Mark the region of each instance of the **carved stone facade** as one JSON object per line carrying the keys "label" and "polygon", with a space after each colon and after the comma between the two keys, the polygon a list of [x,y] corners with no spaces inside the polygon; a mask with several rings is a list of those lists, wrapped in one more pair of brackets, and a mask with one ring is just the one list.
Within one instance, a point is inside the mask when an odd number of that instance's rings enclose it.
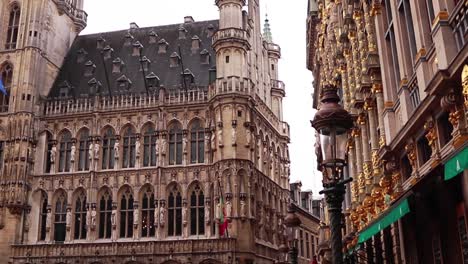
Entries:
{"label": "carved stone facade", "polygon": [[[279,257],[278,248],[282,238],[282,225],[272,226],[268,222],[282,223],[289,198],[289,125],[282,120],[282,99],[285,95],[284,84],[277,79],[281,47],[262,37],[260,26],[260,5],[258,1],[248,1],[247,13],[242,11],[247,1],[215,1],[220,10],[220,20],[196,22],[188,16],[181,25],[147,28],[132,25],[129,30],[76,37],[87,24],[82,1],[49,0],[45,1],[10,0],[0,2],[0,21],[12,21],[8,32],[0,31],[0,70],[9,96],[2,96],[0,119],[0,149],[4,159],[0,181],[0,263],[274,263]],[[224,237],[220,235],[221,213],[225,211],[229,227]],[[179,75],[182,54],[187,68]],[[42,18],[29,20],[34,15]]]}
{"label": "carved stone facade", "polygon": [[[347,198],[344,204],[345,209],[344,248],[348,260],[363,263],[456,263],[468,260],[462,254],[466,249],[466,245],[458,242],[466,227],[467,181],[467,168],[459,167],[459,176],[451,182],[444,178],[444,167],[448,166],[450,160],[465,150],[468,137],[467,132],[466,83],[468,75],[466,33],[460,23],[466,19],[466,2],[428,1],[399,1],[344,1],[310,0],[309,5],[308,34],[308,67],[314,74],[314,108],[320,108],[320,98],[323,85],[332,83],[340,87],[344,107],[355,117],[355,127],[350,133],[347,151],[349,164],[346,173],[355,180],[347,188]],[[383,225],[382,220],[405,201],[410,201],[410,212],[398,221]],[[380,232],[374,232],[371,237],[362,236],[378,226]],[[456,219],[463,222],[456,228],[445,228],[456,225]],[[436,252],[426,256],[420,252]],[[439,220],[438,215],[450,216]]]}

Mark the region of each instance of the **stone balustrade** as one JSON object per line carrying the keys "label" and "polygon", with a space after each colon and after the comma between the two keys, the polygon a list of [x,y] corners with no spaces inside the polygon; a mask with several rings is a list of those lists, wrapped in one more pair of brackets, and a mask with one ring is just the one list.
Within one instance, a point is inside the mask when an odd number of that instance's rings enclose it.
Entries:
{"label": "stone balustrade", "polygon": [[210,98],[220,94],[235,93],[239,93],[253,96],[255,93],[255,86],[251,80],[247,78],[243,78],[235,76],[231,76],[226,78],[220,78],[216,80],[216,85],[211,87]]}
{"label": "stone balustrade", "polygon": [[247,45],[249,45],[248,39],[248,35],[246,31],[242,29],[238,28],[224,28],[226,29],[221,29],[217,31],[214,35],[212,40],[214,45],[221,42],[230,41],[236,40],[246,44]]}
{"label": "stone balustrade", "polygon": [[54,0],[60,13],[69,15],[73,20],[78,30],[79,31],[83,30],[86,27],[87,23],[87,14],[84,10],[78,9],[76,7],[72,0]]}
{"label": "stone balustrade", "polygon": [[13,263],[24,263],[24,261],[35,263],[34,260],[46,258],[50,261],[53,259],[67,260],[84,259],[97,260],[115,257],[121,259],[127,257],[137,258],[140,256],[173,255],[190,253],[200,255],[206,254],[207,259],[212,252],[221,253],[230,253],[236,246],[236,241],[232,238],[220,238],[216,239],[199,239],[152,241],[107,242],[93,243],[89,243],[85,242],[81,243],[19,245],[12,245],[12,255]]}
{"label": "stone balustrade", "polygon": [[273,89],[279,89],[284,91],[285,90],[285,86],[284,82],[279,80],[271,79],[271,84]]}
{"label": "stone balustrade", "polygon": [[183,90],[170,91],[163,94],[164,101],[159,100],[161,97],[157,94],[133,94],[99,97],[101,96],[83,98],[69,99],[58,99],[46,101],[43,104],[44,110],[43,114],[46,116],[56,116],[80,113],[88,113],[105,110],[107,111],[127,109],[136,109],[156,107],[166,105],[173,105],[199,103],[207,102],[208,98],[208,91],[201,89],[194,89],[185,91]]}

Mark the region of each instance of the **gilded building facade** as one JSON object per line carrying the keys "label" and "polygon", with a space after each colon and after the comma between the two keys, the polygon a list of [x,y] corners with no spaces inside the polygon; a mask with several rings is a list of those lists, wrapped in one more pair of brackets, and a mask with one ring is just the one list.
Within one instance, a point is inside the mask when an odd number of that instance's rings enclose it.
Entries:
{"label": "gilded building facade", "polygon": [[[399,1],[346,1],[310,0],[307,23],[308,67],[314,74],[314,108],[320,108],[319,102],[322,86],[329,84],[338,86],[342,104],[353,116],[355,125],[350,133],[347,148],[348,165],[344,175],[354,179],[347,189],[347,196],[343,205],[344,213],[343,225],[344,249],[348,263],[464,263],[468,261],[467,248],[468,168],[467,143],[468,77],[467,18],[468,1],[437,0]],[[327,263],[328,258],[324,252],[321,263]]]}
{"label": "gilded building facade", "polygon": [[[282,223],[289,198],[289,126],[282,118],[282,99],[285,95],[284,83],[278,80],[278,61],[281,55],[280,47],[272,42],[271,33],[261,36],[260,1],[248,0],[215,0],[219,13],[219,20],[197,22],[187,16],[181,24],[140,28],[133,22],[128,30],[77,36],[87,25],[87,15],[83,8],[83,0],[1,0],[0,5],[0,70],[7,94],[0,94],[0,150],[1,154],[0,199],[0,263],[273,263],[279,258],[278,247],[284,240]],[[228,222],[227,232],[221,236],[219,225],[224,217]]]}

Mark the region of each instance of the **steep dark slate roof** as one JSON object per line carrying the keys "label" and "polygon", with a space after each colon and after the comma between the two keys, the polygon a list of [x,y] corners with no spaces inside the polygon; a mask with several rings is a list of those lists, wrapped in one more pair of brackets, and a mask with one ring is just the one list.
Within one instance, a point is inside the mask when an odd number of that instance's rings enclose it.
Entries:
{"label": "steep dark slate roof", "polygon": [[[209,82],[209,70],[215,67],[216,62],[215,53],[211,46],[212,42],[211,36],[218,28],[218,20],[206,21],[126,30],[79,36],[74,42],[65,59],[59,74],[47,98],[70,96],[76,97],[93,95],[97,92],[103,95],[108,95],[108,88],[106,74],[106,69],[112,95],[131,93],[141,93],[146,92],[140,60],[149,65],[145,71],[147,83],[151,80],[159,80],[159,84],[169,90],[179,89],[183,88],[182,71],[187,80],[193,79],[193,83],[186,82],[186,86],[207,87]],[[177,60],[182,57],[183,71],[180,63],[175,67],[171,67],[171,60]],[[134,55],[134,51],[139,45],[143,46],[141,57]],[[166,53],[159,53],[159,46],[168,43]],[[200,45],[198,49],[192,49],[192,41],[199,39]],[[112,72],[116,65],[122,65],[120,73]],[[202,58],[209,52],[210,58],[208,65]],[[180,31],[185,31],[185,39],[179,36]],[[153,92],[158,87],[150,88]],[[179,45],[182,55],[179,54]]]}

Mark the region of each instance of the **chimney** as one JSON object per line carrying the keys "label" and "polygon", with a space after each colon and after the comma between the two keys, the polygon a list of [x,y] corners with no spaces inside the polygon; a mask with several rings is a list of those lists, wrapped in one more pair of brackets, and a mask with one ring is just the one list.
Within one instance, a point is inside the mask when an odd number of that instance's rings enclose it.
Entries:
{"label": "chimney", "polygon": [[185,16],[184,19],[184,23],[194,23],[195,22],[193,17],[191,16]]}
{"label": "chimney", "polygon": [[130,29],[137,29],[140,27],[136,24],[138,23],[132,22],[130,24]]}

